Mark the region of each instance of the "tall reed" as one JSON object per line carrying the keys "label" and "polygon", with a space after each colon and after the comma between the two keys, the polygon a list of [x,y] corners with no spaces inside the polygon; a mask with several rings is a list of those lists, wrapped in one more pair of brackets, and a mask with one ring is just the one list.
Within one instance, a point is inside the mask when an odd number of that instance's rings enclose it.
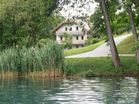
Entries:
{"label": "tall reed", "polygon": [[13,48],[5,49],[4,51],[0,52],[0,71],[1,73],[10,72],[17,72],[23,74],[21,73],[36,72],[45,72],[49,70],[54,70],[61,71],[63,70],[64,62],[63,49],[58,45],[53,42],[49,42],[48,44],[40,48],[39,47],[25,48]]}

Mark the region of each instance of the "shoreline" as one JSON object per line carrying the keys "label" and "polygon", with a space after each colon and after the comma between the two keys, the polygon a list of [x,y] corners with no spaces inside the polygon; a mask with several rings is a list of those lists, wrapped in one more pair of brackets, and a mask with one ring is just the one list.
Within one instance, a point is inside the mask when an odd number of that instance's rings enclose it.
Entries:
{"label": "shoreline", "polygon": [[31,73],[28,75],[18,76],[18,74],[16,73],[10,72],[12,73],[7,72],[9,73],[6,73],[3,75],[2,76],[0,72],[0,80],[5,79],[3,80],[18,79],[22,78],[37,79],[35,80],[42,79],[54,79],[63,78],[61,79],[68,78],[75,78],[79,79],[84,78],[90,79],[91,78],[98,77],[102,78],[100,77],[109,78],[122,77],[120,78],[125,77],[139,77],[139,72],[129,72],[115,73],[110,73],[96,74],[98,73],[94,74],[90,74],[90,76],[85,76],[87,75],[83,76],[78,74],[72,75],[65,75],[65,73],[62,77],[60,72],[58,75],[57,73],[54,77],[54,74],[49,75],[48,73],[43,73],[42,75],[42,72],[38,73]]}
{"label": "shoreline", "polygon": [[138,77],[139,75],[139,66],[136,62],[136,58],[134,57],[126,56],[124,57],[120,57],[121,59],[122,66],[119,68],[115,68],[112,63],[112,61],[110,57],[105,57],[93,58],[69,59],[65,59],[65,66],[64,73],[60,72],[63,70],[54,69],[43,71],[39,71],[29,72],[23,73],[20,77],[18,72],[0,72],[0,79],[5,79],[25,77],[34,79],[39,78],[37,79],[58,78],[56,77],[66,78],[70,77],[77,78],[83,78],[100,77]]}
{"label": "shoreline", "polygon": [[[66,59],[65,62],[67,67],[66,74],[68,75],[75,76],[92,77],[134,77],[139,76],[139,66],[136,62],[136,58],[134,57],[126,56],[122,57],[124,56],[120,57],[121,61],[121,65],[122,64],[120,68],[115,68],[112,63],[111,57],[105,57],[89,58],[84,58]],[[77,70],[74,70],[75,69]]]}
{"label": "shoreline", "polygon": [[1,73],[0,71],[0,79],[16,79],[20,78],[18,79],[23,78],[38,79],[44,79],[53,78],[62,77],[62,73],[58,71],[55,70],[54,72],[54,70],[50,71],[49,70],[47,71],[43,72],[45,71],[39,72],[34,72],[22,73],[22,76],[20,73],[20,76],[18,72],[7,72]]}

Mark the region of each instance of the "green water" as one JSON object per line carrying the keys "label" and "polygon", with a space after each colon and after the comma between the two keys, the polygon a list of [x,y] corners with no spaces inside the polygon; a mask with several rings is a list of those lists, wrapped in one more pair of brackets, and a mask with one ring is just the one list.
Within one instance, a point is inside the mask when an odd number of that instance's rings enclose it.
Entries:
{"label": "green water", "polygon": [[20,79],[16,80],[0,80],[0,104],[139,104],[139,80],[134,78],[93,78],[91,79],[75,79],[64,79],[38,80]]}

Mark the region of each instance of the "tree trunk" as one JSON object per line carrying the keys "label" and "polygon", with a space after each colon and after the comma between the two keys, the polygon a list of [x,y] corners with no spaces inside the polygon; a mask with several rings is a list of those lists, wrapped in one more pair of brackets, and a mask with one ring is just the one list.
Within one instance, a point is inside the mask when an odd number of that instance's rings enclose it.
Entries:
{"label": "tree trunk", "polygon": [[109,39],[111,52],[112,56],[112,60],[115,67],[120,67],[120,60],[117,49],[115,43],[115,42],[113,38],[112,31],[110,23],[110,21],[106,6],[105,1],[106,0],[102,0],[100,1],[103,13],[104,17],[107,30],[107,32]]}
{"label": "tree trunk", "polygon": [[3,28],[3,24],[4,23],[0,22],[0,38],[1,36],[0,41],[1,47],[0,48],[3,48],[3,32],[4,32]]}
{"label": "tree trunk", "polygon": [[33,26],[32,24],[31,29],[31,37],[32,39],[31,44],[33,47],[36,43],[37,39],[36,31],[37,29],[35,25]]}
{"label": "tree trunk", "polygon": [[[136,28],[134,22],[135,24],[133,14],[132,9],[130,4],[128,7],[128,12],[130,20],[131,27],[133,36],[134,36],[134,39],[137,44],[138,41],[138,36]],[[139,50],[138,45],[136,51],[137,64],[139,64]]]}
{"label": "tree trunk", "polygon": [[137,48],[136,52],[137,64],[139,64],[139,48]]}
{"label": "tree trunk", "polygon": [[10,46],[7,47],[10,47],[16,45],[17,45],[17,39],[14,38],[17,37],[16,33],[17,29],[15,21],[15,17],[13,17],[12,24],[12,37],[15,37],[11,40],[10,41]]}
{"label": "tree trunk", "polygon": [[36,42],[37,38],[36,40],[36,36],[35,27],[32,27],[32,45],[34,46]]}
{"label": "tree trunk", "polygon": [[128,6],[128,12],[130,20],[131,27],[132,31],[135,41],[138,41],[138,37],[136,27],[135,29],[135,25],[134,22],[135,24],[133,14],[131,6]]}

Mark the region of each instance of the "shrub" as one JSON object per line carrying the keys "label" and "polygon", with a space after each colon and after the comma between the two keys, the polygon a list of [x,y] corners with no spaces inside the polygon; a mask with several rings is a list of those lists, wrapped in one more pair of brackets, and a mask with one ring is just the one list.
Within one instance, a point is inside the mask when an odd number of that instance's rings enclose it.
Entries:
{"label": "shrub", "polygon": [[101,41],[101,39],[97,38],[91,38],[87,40],[86,43],[88,45],[97,43]]}
{"label": "shrub", "polygon": [[53,42],[53,40],[49,39],[41,39],[38,43],[39,48],[40,47],[44,47],[42,46],[48,45],[48,44]]}

